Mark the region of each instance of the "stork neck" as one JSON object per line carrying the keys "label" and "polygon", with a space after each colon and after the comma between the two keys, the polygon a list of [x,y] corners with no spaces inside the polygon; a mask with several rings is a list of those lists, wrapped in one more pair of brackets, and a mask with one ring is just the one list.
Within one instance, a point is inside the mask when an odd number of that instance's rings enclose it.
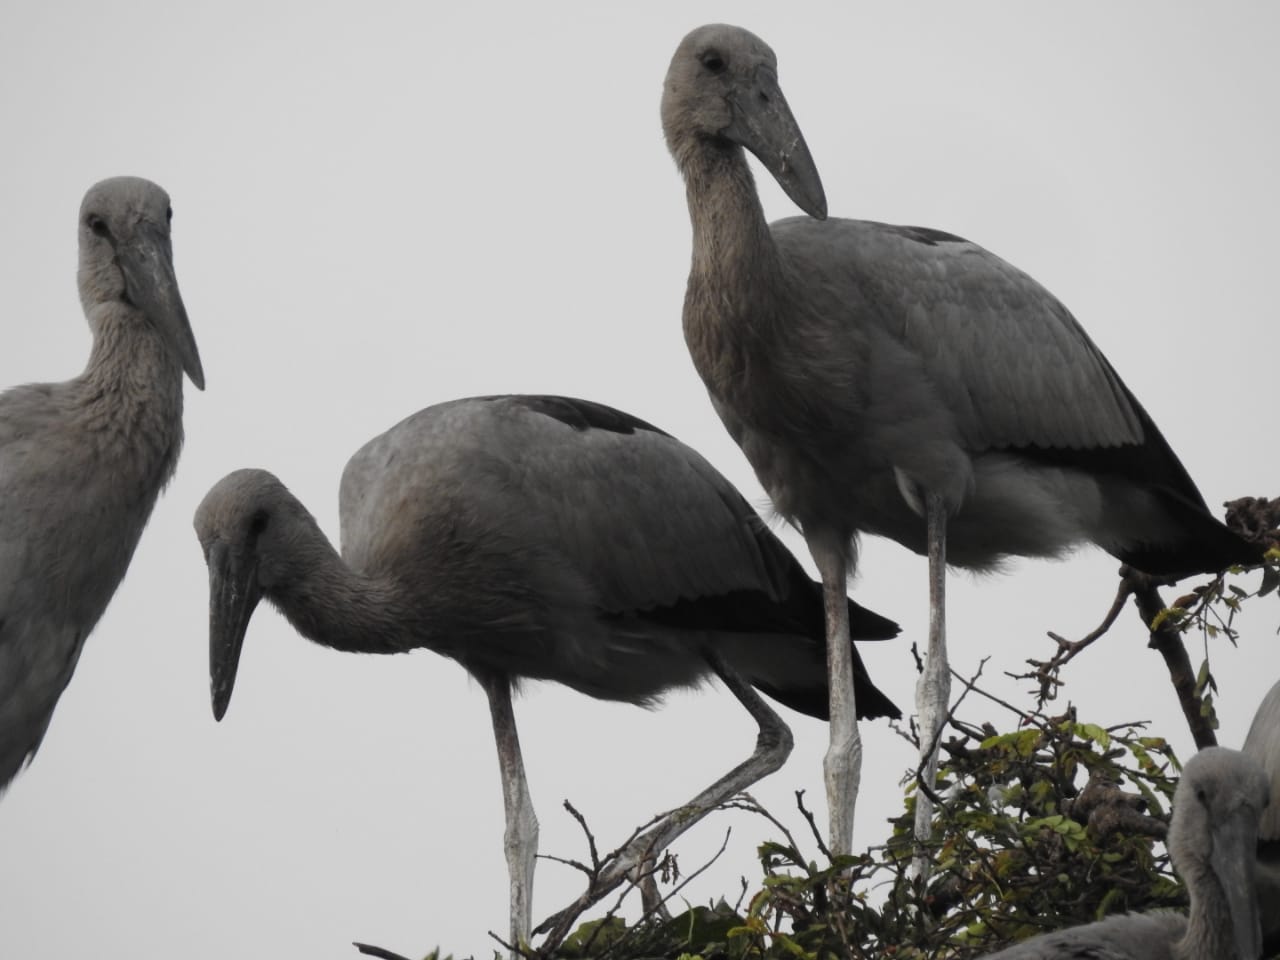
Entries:
{"label": "stork neck", "polygon": [[1175,954],[1178,960],[1198,960],[1205,957],[1221,958],[1221,960],[1247,960],[1240,955],[1231,920],[1230,906],[1220,884],[1213,872],[1206,869],[1191,899],[1186,935],[1175,946]]}
{"label": "stork neck", "polygon": [[121,300],[97,305],[89,311],[89,321],[95,335],[88,363],[80,378],[84,406],[100,413],[101,424],[123,430],[140,429],[153,433],[164,423],[175,426],[180,435],[183,399],[181,366],[149,322],[137,309]]}
{"label": "stork neck", "polygon": [[683,169],[693,232],[692,279],[714,280],[716,287],[750,296],[758,306],[761,297],[770,299],[781,284],[782,264],[762,209],[754,180],[741,147],[704,140],[698,149],[690,151]]}
{"label": "stork neck", "polygon": [[183,409],[182,370],[143,316],[123,301],[97,305],[88,313],[95,340],[84,372],[66,385],[81,439],[81,454],[94,472],[103,477],[110,476],[115,493],[139,494],[147,501],[141,522],[175,469],[183,441],[182,418]]}
{"label": "stork neck", "polygon": [[424,645],[420,630],[415,628],[414,605],[404,604],[394,581],[365,576],[351,569],[327,540],[309,514],[306,527],[285,539],[290,545],[290,554],[273,575],[274,583],[266,592],[267,599],[278,608],[300,633],[316,643],[342,651],[368,653],[396,653]]}

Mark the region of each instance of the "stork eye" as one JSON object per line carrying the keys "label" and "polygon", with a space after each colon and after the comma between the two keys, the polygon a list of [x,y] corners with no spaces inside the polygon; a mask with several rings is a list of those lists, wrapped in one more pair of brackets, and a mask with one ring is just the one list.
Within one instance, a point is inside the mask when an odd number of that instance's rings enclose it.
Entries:
{"label": "stork eye", "polygon": [[251,538],[257,538],[264,532],[269,524],[269,514],[264,510],[259,510],[251,517],[248,530]]}
{"label": "stork eye", "polygon": [[703,67],[713,74],[719,74],[725,71],[727,65],[724,57],[716,51],[708,51],[700,57]]}
{"label": "stork eye", "polygon": [[110,231],[104,219],[94,214],[89,214],[86,218],[86,224],[95,235],[105,238],[110,238]]}

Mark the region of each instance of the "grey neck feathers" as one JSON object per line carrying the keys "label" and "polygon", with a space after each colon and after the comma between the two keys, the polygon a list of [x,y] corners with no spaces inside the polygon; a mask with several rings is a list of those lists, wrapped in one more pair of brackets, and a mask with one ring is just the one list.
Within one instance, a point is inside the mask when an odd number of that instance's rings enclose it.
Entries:
{"label": "grey neck feathers", "polygon": [[742,148],[734,145],[703,140],[697,149],[686,151],[682,165],[693,232],[692,279],[699,276],[716,277],[718,286],[766,296],[773,292],[782,273],[781,262],[761,206],[755,184]]}
{"label": "grey neck feathers", "polygon": [[347,652],[394,653],[424,645],[420,630],[415,628],[413,607],[404,603],[394,581],[364,576],[352,570],[331,545],[309,514],[299,518],[284,540],[287,545],[285,556],[270,558],[276,569],[273,585],[265,591],[267,599],[281,611],[300,634],[322,645]]}
{"label": "grey neck feathers", "polygon": [[1176,960],[1243,960],[1238,952],[1226,897],[1216,876],[1207,866],[1199,866],[1195,878],[1186,878],[1188,888],[1196,891],[1191,899],[1188,923],[1185,936],[1175,944],[1173,952]]}
{"label": "grey neck feathers", "polygon": [[169,479],[177,461],[183,439],[182,424],[183,400],[181,366],[149,322],[134,308],[120,300],[97,305],[88,313],[95,339],[85,371],[72,384],[80,419],[90,436],[101,437],[104,449],[123,449],[150,474],[158,472],[160,476],[147,478],[158,487]]}
{"label": "grey neck feathers", "polygon": [[686,151],[681,168],[684,175],[693,230],[693,256],[683,312],[684,333],[693,362],[712,394],[739,409],[752,398],[740,395],[756,352],[772,355],[773,349],[767,346],[777,338],[786,309],[789,288],[782,261],[759,202],[754,182],[741,147],[701,140],[699,149]]}

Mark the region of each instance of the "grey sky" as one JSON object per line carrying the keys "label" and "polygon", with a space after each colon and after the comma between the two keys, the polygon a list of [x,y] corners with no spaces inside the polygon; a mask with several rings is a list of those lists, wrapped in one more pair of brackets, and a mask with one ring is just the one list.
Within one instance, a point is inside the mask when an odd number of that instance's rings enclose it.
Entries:
{"label": "grey sky", "polygon": [[[0,801],[0,957],[346,958],[361,938],[413,955],[437,944],[456,952],[488,950],[485,930],[505,928],[507,891],[497,770],[484,696],[456,665],[428,653],[384,659],[337,654],[306,643],[265,607],[250,627],[234,700],[221,726],[209,714],[205,571],[189,520],[204,491],[231,468],[256,465],[276,471],[336,538],[337,483],[345,459],[366,439],[428,403],[482,392],[547,391],[602,400],[655,422],[700,450],[758,504],[765,501],[744,460],[720,427],[686,355],[678,320],[690,245],[683,189],[663,145],[657,112],[661,80],[675,43],[698,22],[732,20],[760,33],[778,53],[781,81],[822,173],[832,214],[937,226],[976,240],[1040,279],[1074,311],[1163,430],[1212,505],[1241,494],[1280,494],[1271,419],[1278,345],[1272,292],[1280,217],[1276,39],[1280,9],[1270,5],[778,4],[751,3],[468,5],[228,2],[215,5],[57,3],[9,5],[0,30],[0,115],[6,183],[0,233],[0,287],[6,294],[0,385],[73,376],[88,352],[75,286],[75,216],[85,188],[122,172],[154,178],[173,196],[175,266],[207,372],[207,393],[188,392],[186,451],[113,604],[90,640],[38,758]],[[676,696],[655,714],[537,685],[516,706],[545,852],[582,857],[579,833],[559,805],[570,797],[607,847],[648,815],[687,798],[754,741],[754,724],[723,690]],[[993,687],[1014,696],[1020,685],[998,679],[1048,650],[1045,629],[1078,636],[1094,626],[1111,602],[1116,561],[1092,550],[1060,563],[1011,563],[1006,575],[952,578],[949,616],[952,662],[968,674],[986,654]],[[1069,695],[1092,722],[1146,719],[1191,751],[1162,667],[1132,613],[1067,675]],[[909,645],[926,637],[925,562],[890,543],[868,541],[854,595],[905,626],[901,640],[862,651],[879,685],[909,708],[915,679]],[[1239,745],[1255,706],[1277,675],[1275,602],[1244,617],[1241,649],[1212,643],[1225,745]],[[855,844],[880,840],[914,752],[885,726],[869,725]],[[697,901],[735,890],[767,829],[739,817],[707,821],[677,847],[689,871],[735,826],[726,855],[688,894]],[[793,714],[796,754],[756,794],[790,821],[794,788],[820,805],[824,725]],[[543,863],[534,893],[538,920],[580,889],[571,871]],[[760,184],[770,217],[796,212],[771,182]]]}

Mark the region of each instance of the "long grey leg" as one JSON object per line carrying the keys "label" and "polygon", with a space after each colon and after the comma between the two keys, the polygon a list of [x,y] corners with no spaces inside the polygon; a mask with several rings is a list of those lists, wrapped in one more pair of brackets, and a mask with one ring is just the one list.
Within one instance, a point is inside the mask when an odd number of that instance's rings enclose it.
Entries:
{"label": "long grey leg", "polygon": [[530,937],[533,880],[538,841],[538,825],[529,794],[511,701],[510,681],[504,677],[480,677],[479,680],[489,699],[501,776],[506,824],[504,836],[504,848],[509,870],[510,890],[510,941],[513,946],[527,945]]}
{"label": "long grey leg", "polygon": [[715,654],[708,654],[708,661],[724,684],[748,710],[759,725],[756,747],[752,755],[683,806],[672,811],[654,826],[631,842],[602,872],[586,893],[571,905],[539,925],[537,932],[547,932],[551,940],[568,932],[562,929],[583,911],[619,886],[643,864],[651,860],[717,806],[782,766],[794,746],[791,730],[753,688]]}
{"label": "long grey leg", "polygon": [[851,854],[854,817],[862,764],[862,744],[858,728],[846,591],[848,567],[846,554],[847,544],[825,542],[819,537],[810,538],[808,545],[822,578],[826,627],[829,693],[829,747],[824,758],[824,775],[829,813],[829,849],[833,855]]}
{"label": "long grey leg", "polygon": [[[942,498],[929,493],[926,498],[929,575],[930,620],[929,643],[925,669],[918,681],[916,695],[921,746],[922,780],[932,789],[936,780],[938,754],[937,740],[950,698],[950,674],[945,641],[946,511]],[[916,797],[914,832],[917,841],[928,841],[932,835],[933,802],[923,791],[918,790]],[[927,877],[929,870],[928,860],[921,854],[913,860],[912,871],[916,877]]]}
{"label": "long grey leg", "polygon": [[715,807],[781,767],[793,748],[793,736],[788,726],[751,686],[716,655],[707,657],[720,679],[748,710],[759,725],[756,748],[751,756],[683,806],[673,811],[655,826],[632,842],[617,863],[610,869],[614,872],[629,872],[641,863],[641,857],[654,857]]}

